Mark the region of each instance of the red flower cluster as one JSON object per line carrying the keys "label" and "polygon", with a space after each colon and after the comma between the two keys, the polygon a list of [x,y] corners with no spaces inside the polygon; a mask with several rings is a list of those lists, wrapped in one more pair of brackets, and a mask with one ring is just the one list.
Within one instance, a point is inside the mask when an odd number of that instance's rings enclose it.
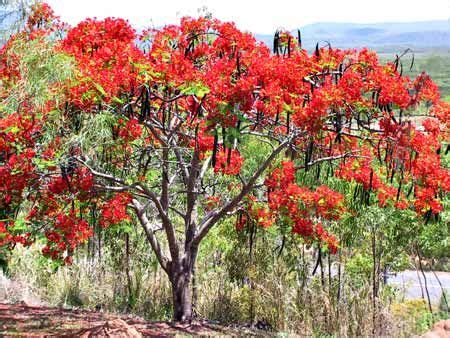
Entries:
{"label": "red flower cluster", "polygon": [[125,122],[123,119],[119,119],[118,122],[119,126],[118,127],[118,136],[125,142],[130,142],[139,138],[142,136],[142,128],[137,119],[132,118]]}
{"label": "red flower cluster", "polygon": [[86,220],[77,217],[75,211],[73,211],[68,214],[62,213],[57,214],[53,230],[46,232],[47,244],[43,247],[42,252],[44,256],[50,257],[53,259],[62,259],[66,252],[66,256],[64,262],[69,265],[71,261],[67,252],[71,252],[80,244],[85,242],[92,234],[92,229],[88,224]]}
{"label": "red flower cluster", "polygon": [[70,85],[71,102],[87,109],[94,103],[106,102],[110,103],[112,99],[120,97],[122,93],[130,92],[136,85],[139,71],[135,66],[143,59],[143,54],[134,43],[136,37],[135,32],[125,20],[120,19],[107,18],[101,21],[87,19],[68,31],[66,38],[62,42],[63,50],[75,56],[78,63],[79,71],[78,78],[74,85]]}
{"label": "red flower cluster", "polygon": [[126,210],[127,206],[132,200],[132,196],[128,193],[117,193],[103,205],[101,209],[101,218],[100,225],[103,227],[107,227],[111,225],[114,225],[126,220],[130,220],[130,216],[128,215]]}
{"label": "red flower cluster", "polygon": [[320,224],[316,224],[316,219],[333,220],[338,220],[344,212],[344,199],[343,195],[325,186],[320,186],[314,191],[307,188],[298,186],[295,182],[295,168],[293,162],[282,162],[282,166],[273,170],[271,174],[265,181],[268,191],[268,203],[270,210],[269,218],[286,218],[287,217],[293,221],[292,232],[300,235],[307,239],[315,239],[323,242],[327,244],[331,252],[335,253],[337,249],[337,241],[335,237],[327,233]]}
{"label": "red flower cluster", "polygon": [[226,151],[219,150],[217,154],[216,160],[216,164],[214,168],[214,172],[220,172],[226,175],[238,175],[243,164],[244,160],[238,151],[234,149],[229,149]]}

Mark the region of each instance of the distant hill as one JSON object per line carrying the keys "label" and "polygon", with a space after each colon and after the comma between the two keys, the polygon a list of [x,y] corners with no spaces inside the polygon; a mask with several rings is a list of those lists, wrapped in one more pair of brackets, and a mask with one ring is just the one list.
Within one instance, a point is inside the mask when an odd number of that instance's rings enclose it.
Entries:
{"label": "distant hill", "polygon": [[[333,46],[341,48],[357,48],[368,47],[381,52],[397,52],[402,49],[410,48],[418,52],[433,49],[445,52],[450,52],[450,20],[443,20],[441,21],[429,21],[419,22],[397,23],[360,24],[344,23],[319,23],[307,25],[300,28],[302,35],[303,47],[309,50],[313,49],[318,41],[321,46],[329,42]],[[273,39],[273,35],[266,35],[256,34],[257,38],[271,46]]]}
{"label": "distant hill", "polygon": [[[449,20],[397,23],[356,24],[352,23],[338,23],[328,22],[311,24],[300,28],[302,35],[303,47],[309,50],[314,49],[317,42],[321,45],[325,45],[328,41],[332,46],[342,48],[357,48],[368,47],[378,51],[387,53],[398,52],[407,48],[412,48],[415,52],[428,51],[433,50],[446,53],[450,52],[450,18]],[[0,45],[4,37],[2,33],[12,25],[17,19],[18,12],[16,13],[0,8]],[[273,35],[259,34],[255,34],[256,38],[266,43],[267,45],[272,46],[273,42]]]}

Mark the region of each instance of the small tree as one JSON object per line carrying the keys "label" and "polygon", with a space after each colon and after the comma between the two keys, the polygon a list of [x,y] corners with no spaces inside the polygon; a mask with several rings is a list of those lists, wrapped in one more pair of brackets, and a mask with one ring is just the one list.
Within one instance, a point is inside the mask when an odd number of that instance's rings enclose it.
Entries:
{"label": "small tree", "polygon": [[[17,169],[27,177],[18,189],[2,188],[4,208],[28,210],[18,223],[17,213],[6,213],[1,228],[3,244],[30,243],[37,236],[45,237],[44,254],[70,263],[73,250],[91,235],[89,220],[93,206],[100,208],[103,227],[130,220],[134,216],[172,285],[174,320],[184,321],[192,319],[191,280],[199,246],[209,231],[227,217],[235,217],[237,230],[254,221],[262,227],[281,226],[289,228],[308,242],[318,242],[333,254],[338,250],[338,239],[326,230],[327,222],[339,219],[351,206],[342,194],[318,182],[307,187],[296,184],[296,174],[325,166],[329,174],[358,184],[360,201],[367,201],[371,196],[381,205],[394,205],[399,208],[415,208],[418,214],[429,219],[441,211],[440,196],[450,188],[449,172],[441,167],[439,150],[448,126],[449,104],[440,103],[436,87],[425,73],[413,82],[399,74],[400,59],[382,66],[374,52],[319,48],[311,55],[301,48],[301,41],[286,32],[276,32],[273,53],[250,34],[241,32],[231,23],[201,17],[182,19],[180,25],[144,32],[137,47],[135,31],[122,19],[86,20],[68,31],[65,38],[54,42],[55,51],[72,56],[76,63],[73,79],[54,86],[64,99],[63,104],[50,99],[39,111],[40,123],[34,118],[37,108],[28,97],[17,106],[18,116],[2,112],[0,123],[7,128],[1,133],[3,183],[17,180]],[[25,39],[54,35],[50,9],[39,7],[40,16],[31,15]],[[430,118],[422,122],[424,130],[419,129],[411,115],[422,102],[431,102]],[[24,75],[20,68],[3,67],[2,82],[17,83]],[[24,149],[31,149],[28,168],[10,161],[15,156],[24,156]],[[27,130],[19,120],[26,119],[38,132],[27,137],[16,138]],[[250,152],[247,144],[260,142],[259,153]],[[15,57],[4,48],[2,56],[9,60]],[[2,96],[8,98],[8,86]]]}

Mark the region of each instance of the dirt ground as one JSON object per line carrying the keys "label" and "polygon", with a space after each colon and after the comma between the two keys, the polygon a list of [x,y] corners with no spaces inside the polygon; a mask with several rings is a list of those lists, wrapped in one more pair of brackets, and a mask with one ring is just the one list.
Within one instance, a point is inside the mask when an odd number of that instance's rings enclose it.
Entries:
{"label": "dirt ground", "polygon": [[15,304],[0,304],[0,337],[47,337],[51,336],[66,337],[141,337],[145,336],[158,337],[189,336],[195,335],[212,336],[233,336],[242,335],[249,336],[262,335],[243,328],[225,327],[205,322],[198,322],[190,324],[174,324],[166,322],[146,322],[142,318],[84,310],[55,308],[40,306],[29,306],[23,303]]}

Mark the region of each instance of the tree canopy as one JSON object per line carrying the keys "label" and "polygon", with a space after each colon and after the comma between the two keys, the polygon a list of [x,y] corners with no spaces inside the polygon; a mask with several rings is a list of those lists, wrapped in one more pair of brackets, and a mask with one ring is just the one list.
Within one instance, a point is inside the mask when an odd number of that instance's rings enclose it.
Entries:
{"label": "tree canopy", "polygon": [[[333,253],[339,250],[339,238],[329,230],[329,225],[344,217],[357,216],[360,204],[372,204],[413,212],[421,222],[439,221],[443,200],[450,188],[450,172],[441,165],[441,153],[448,151],[450,103],[441,102],[437,87],[425,72],[413,80],[402,75],[404,54],[387,64],[380,63],[375,52],[368,50],[344,50],[318,45],[312,55],[302,48],[300,32],[296,38],[288,32],[275,32],[273,51],[233,24],[206,17],[180,19],[181,23],[138,33],[123,18],[87,19],[73,28],[61,23],[47,4],[37,4],[30,15],[24,29],[10,38],[0,51],[0,244],[5,247],[41,241],[43,255],[69,264],[74,250],[91,236],[93,221],[107,227],[123,222],[135,222],[141,226],[161,266],[167,273],[174,287],[175,319],[182,320],[191,316],[188,287],[200,243],[212,227],[228,217],[235,217],[237,232],[252,222],[264,228],[277,227]],[[317,179],[306,186],[299,179],[303,172],[317,171]]]}

